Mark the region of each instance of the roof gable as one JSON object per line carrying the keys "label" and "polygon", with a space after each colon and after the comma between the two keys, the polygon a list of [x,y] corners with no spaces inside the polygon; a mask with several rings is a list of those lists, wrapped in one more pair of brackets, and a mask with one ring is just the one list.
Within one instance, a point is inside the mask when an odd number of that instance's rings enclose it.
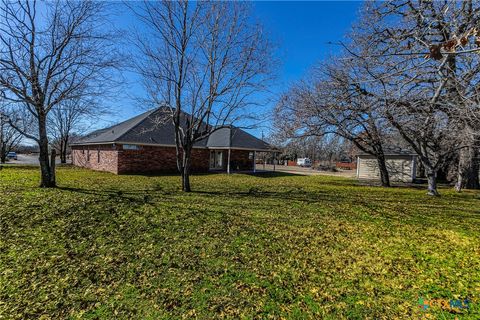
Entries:
{"label": "roof gable", "polygon": [[[143,144],[152,145],[175,146],[175,130],[174,125],[163,116],[164,108],[157,108],[110,127],[95,131],[74,144],[81,145],[108,143]],[[206,138],[196,143],[195,147],[218,148],[234,148],[256,150],[271,150],[273,149],[269,144],[238,128],[234,127],[225,127],[214,131]]]}
{"label": "roof gable", "polygon": [[151,110],[146,112],[127,120],[115,125],[95,131],[87,135],[83,138],[79,140],[76,144],[86,144],[108,142],[114,142],[134,128],[139,124],[145,120],[155,110]]}

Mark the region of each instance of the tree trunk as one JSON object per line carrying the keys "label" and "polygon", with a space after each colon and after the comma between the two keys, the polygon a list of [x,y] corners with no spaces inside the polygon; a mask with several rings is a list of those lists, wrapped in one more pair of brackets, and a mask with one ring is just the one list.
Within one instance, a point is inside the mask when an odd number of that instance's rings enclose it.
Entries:
{"label": "tree trunk", "polygon": [[188,172],[187,173],[185,167],[184,170],[182,173],[182,191],[187,192],[191,192],[190,182],[189,177],[190,176]]}
{"label": "tree trunk", "polygon": [[182,191],[187,192],[191,192],[190,179],[190,169],[186,167],[184,167],[182,173]]}
{"label": "tree trunk", "polygon": [[380,174],[381,180],[381,185],[384,187],[390,187],[390,181],[389,174],[387,169],[385,157],[383,156],[377,156],[377,160]]}
{"label": "tree trunk", "polygon": [[60,159],[62,164],[65,164],[67,161],[67,153],[69,137],[68,136],[64,136],[66,137],[61,138],[60,149]]}
{"label": "tree trunk", "polygon": [[4,142],[4,123],[3,118],[0,113],[0,163],[4,164],[6,161],[6,145]]}
{"label": "tree trunk", "polygon": [[0,147],[0,163],[4,164],[6,161],[6,148],[4,144],[2,143]]}
{"label": "tree trunk", "polygon": [[433,196],[439,196],[439,194],[437,190],[437,173],[436,171],[432,169],[428,169],[426,175],[427,175],[428,187],[428,193],[426,194]]}
{"label": "tree trunk", "polygon": [[460,153],[458,167],[458,176],[457,181],[455,187],[455,191],[459,192],[463,189],[480,189],[479,173],[480,169],[480,152],[478,147],[474,145],[468,147],[461,150]]}
{"label": "tree trunk", "polygon": [[417,178],[424,178],[426,177],[425,172],[425,168],[422,162],[420,161],[418,162],[417,171]]}
{"label": "tree trunk", "polygon": [[187,192],[191,192],[190,179],[190,173],[191,153],[191,147],[187,147],[189,148],[184,148],[182,156],[182,191]]}
{"label": "tree trunk", "polygon": [[38,141],[40,151],[39,155],[39,159],[41,171],[41,180],[40,187],[47,188],[55,187],[56,185],[54,172],[51,170],[56,168],[52,168],[49,157],[48,146],[48,140],[46,126],[46,116],[41,114],[40,114],[38,118],[39,130],[39,143]]}
{"label": "tree trunk", "polygon": [[50,181],[54,186],[56,183],[55,171],[56,163],[56,150],[52,148],[50,162],[51,174]]}
{"label": "tree trunk", "polygon": [[63,139],[61,139],[59,148],[60,162],[63,163],[61,164],[66,163],[66,159],[64,159],[64,152],[63,154],[64,146],[63,147],[64,142]]}

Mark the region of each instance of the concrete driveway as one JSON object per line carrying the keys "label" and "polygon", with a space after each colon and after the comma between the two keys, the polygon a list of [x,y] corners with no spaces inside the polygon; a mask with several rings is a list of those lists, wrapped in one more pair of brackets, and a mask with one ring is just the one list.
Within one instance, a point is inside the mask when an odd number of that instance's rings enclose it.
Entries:
{"label": "concrete driveway", "polygon": [[[5,163],[5,165],[22,165],[39,166],[39,163],[38,154],[28,154],[30,155],[22,154],[17,154],[17,160],[11,160]],[[60,160],[57,156],[56,163],[56,164],[60,164]],[[70,163],[69,159],[68,161],[67,159],[67,163]]]}
{"label": "concrete driveway", "polygon": [[[275,171],[295,174],[304,175],[320,175],[337,176],[341,177],[354,178],[356,175],[356,170],[339,170],[336,172],[326,171],[322,171],[304,167],[293,166],[275,165]],[[265,169],[265,170],[269,171],[273,171],[273,165],[269,165],[265,165]],[[264,166],[261,163],[256,165],[257,170],[264,170]]]}

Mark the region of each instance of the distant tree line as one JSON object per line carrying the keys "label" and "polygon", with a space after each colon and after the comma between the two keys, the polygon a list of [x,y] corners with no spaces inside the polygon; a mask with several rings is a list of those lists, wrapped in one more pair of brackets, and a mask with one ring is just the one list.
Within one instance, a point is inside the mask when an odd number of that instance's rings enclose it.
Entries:
{"label": "distant tree line", "polygon": [[13,128],[22,135],[38,145],[42,187],[56,187],[55,168],[55,155],[58,148],[63,163],[66,159],[66,152],[70,137],[85,117],[96,113],[98,109],[91,100],[104,94],[111,77],[111,70],[118,65],[112,43],[112,33],[105,30],[105,4],[101,2],[60,0],[48,2],[3,0],[0,7],[0,96],[2,108],[0,115],[7,128]]}
{"label": "distant tree line", "polygon": [[455,188],[459,191],[464,188],[479,188],[480,120],[479,88],[480,72],[480,31],[477,26],[480,16],[480,3],[473,1],[408,1],[366,2],[359,21],[347,37],[347,41],[332,43],[342,47],[342,53],[314,67],[304,79],[293,85],[283,96],[276,110],[276,125],[293,138],[334,134],[350,141],[360,150],[374,156],[377,160],[383,186],[390,186],[384,150],[391,142],[392,137],[416,153],[427,178],[429,195],[438,195],[437,182],[440,173],[448,167],[455,172]]}
{"label": "distant tree line", "polygon": [[351,142],[336,135],[321,136],[308,136],[292,139],[280,132],[275,132],[269,139],[271,144],[279,146],[281,151],[276,157],[278,161],[282,164],[288,161],[295,161],[299,158],[310,158],[314,167],[321,167],[325,169],[331,170],[335,168],[335,162],[352,162],[355,156],[354,153],[355,149]]}

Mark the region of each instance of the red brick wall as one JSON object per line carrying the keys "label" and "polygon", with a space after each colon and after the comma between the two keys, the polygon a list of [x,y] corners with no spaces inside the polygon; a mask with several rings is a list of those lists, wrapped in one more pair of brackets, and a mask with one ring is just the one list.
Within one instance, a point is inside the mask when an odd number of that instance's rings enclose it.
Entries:
{"label": "red brick wall", "polygon": [[111,172],[117,174],[118,172],[118,152],[113,145],[100,145],[96,146],[72,146],[72,161],[73,165],[87,168],[100,171],[104,171]]}
{"label": "red brick wall", "polygon": [[[140,150],[124,150],[121,145],[101,145],[97,146],[72,146],[73,165],[83,167],[95,170],[111,172],[116,174],[139,173],[174,173],[178,172],[176,162],[176,152],[174,147],[139,146]],[[210,150],[204,149],[192,149],[192,161],[191,168],[192,172],[209,172]],[[253,159],[249,159],[249,151],[239,150],[231,150],[231,171],[242,170],[253,170]],[[227,160],[227,151],[224,151],[224,164]]]}
{"label": "red brick wall", "polygon": [[[176,161],[176,152],[175,147],[140,146],[140,150],[119,150],[118,157],[118,173],[169,173],[178,172]],[[191,168],[192,172],[207,172],[209,168],[209,151],[205,149],[192,149],[192,161]]]}

